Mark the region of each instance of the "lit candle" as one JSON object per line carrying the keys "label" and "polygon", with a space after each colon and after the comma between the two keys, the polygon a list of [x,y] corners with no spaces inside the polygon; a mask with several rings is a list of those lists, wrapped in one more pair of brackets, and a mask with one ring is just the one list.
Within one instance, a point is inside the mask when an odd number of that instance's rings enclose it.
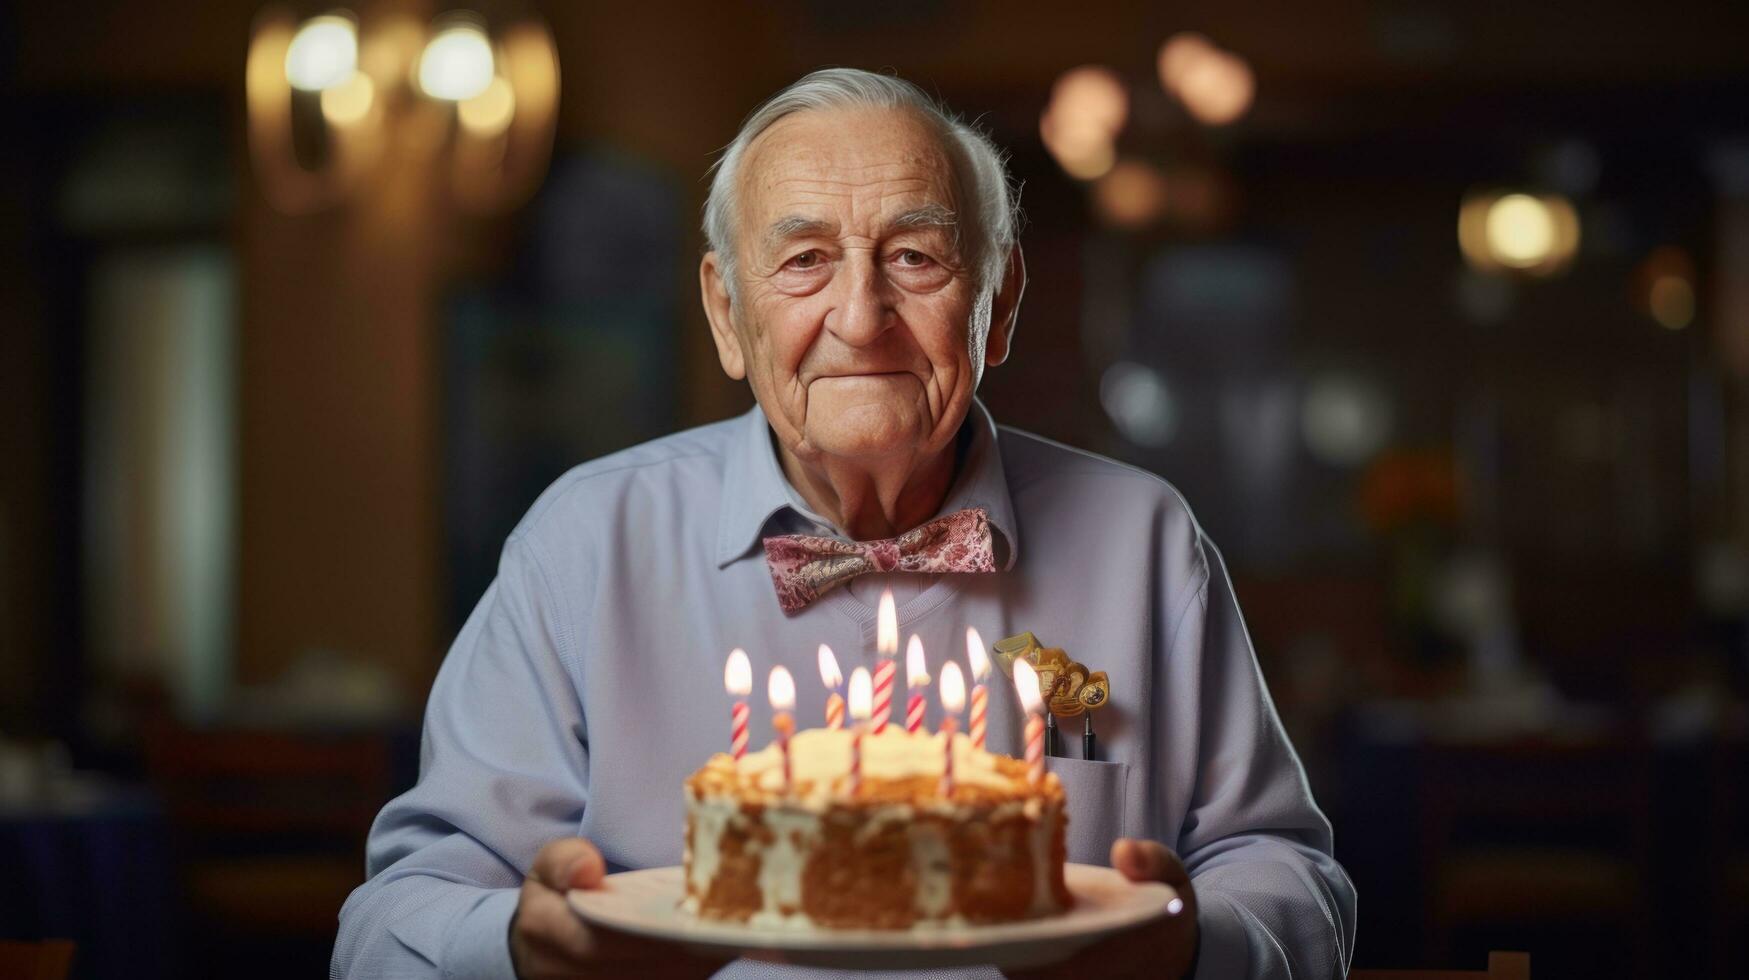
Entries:
{"label": "lit candle", "polygon": [[1037,675],[1032,666],[1022,659],[1015,659],[1013,669],[1013,680],[1027,718],[1025,725],[1025,757],[1031,781],[1036,785],[1043,780],[1044,739],[1043,704]]}
{"label": "lit candle", "polygon": [[862,742],[870,715],[872,695],[870,675],[866,668],[858,667],[853,670],[849,683],[849,712],[854,725],[849,782],[849,793],[854,798],[861,792]]}
{"label": "lit candle", "polygon": [[963,676],[957,663],[950,661],[941,668],[941,681],[939,695],[944,714],[940,729],[945,738],[944,767],[940,790],[943,799],[950,799],[954,788],[954,742],[958,716],[965,704],[965,688]]}
{"label": "lit candle", "polygon": [[873,677],[872,730],[874,734],[883,733],[890,719],[893,686],[898,648],[898,632],[894,601],[890,590],[883,590],[878,608],[877,623],[877,660]]}
{"label": "lit candle", "polygon": [[821,680],[830,693],[826,702],[825,712],[826,726],[830,729],[840,729],[844,726],[845,701],[838,691],[844,680],[832,650],[825,644],[821,644],[818,649],[818,660]]}
{"label": "lit candle", "polygon": [[773,725],[782,760],[783,788],[787,793],[791,788],[791,763],[789,741],[794,729],[794,723],[791,714],[795,701],[795,686],[790,673],[782,666],[774,666],[771,671],[768,680],[768,696],[773,712]]}
{"label": "lit candle", "polygon": [[731,752],[734,759],[739,760],[745,755],[748,742],[749,709],[744,698],[750,694],[752,687],[752,677],[749,659],[744,650],[737,648],[730,653],[725,665],[724,682],[727,693],[736,699],[732,705],[731,716]]}
{"label": "lit candle", "polygon": [[991,664],[980,634],[974,627],[968,627],[966,633],[968,659],[974,683],[970,696],[969,735],[973,748],[985,749],[987,728],[987,689],[985,683],[989,676]]}
{"label": "lit candle", "polygon": [[923,645],[919,637],[914,633],[910,638],[907,650],[907,685],[910,692],[907,705],[906,728],[909,733],[916,734],[923,730],[925,718],[925,700],[923,690],[932,680],[927,672]]}

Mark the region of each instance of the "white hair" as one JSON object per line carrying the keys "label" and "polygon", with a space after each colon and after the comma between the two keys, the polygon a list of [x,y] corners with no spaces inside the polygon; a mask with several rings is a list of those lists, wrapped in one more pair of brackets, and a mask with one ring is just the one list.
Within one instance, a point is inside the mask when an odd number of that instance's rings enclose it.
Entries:
{"label": "white hair", "polygon": [[988,294],[998,286],[1019,231],[1018,187],[1012,184],[1006,169],[1006,155],[984,134],[914,84],[895,76],[847,68],[830,68],[812,72],[772,96],[751,112],[711,169],[711,183],[702,219],[708,249],[714,251],[732,302],[738,294],[736,236],[738,215],[738,172],[745,153],[754,140],[782,118],[801,111],[856,108],[896,109],[914,112],[937,129],[955,173],[958,197],[954,231],[965,263],[974,272],[980,292]]}

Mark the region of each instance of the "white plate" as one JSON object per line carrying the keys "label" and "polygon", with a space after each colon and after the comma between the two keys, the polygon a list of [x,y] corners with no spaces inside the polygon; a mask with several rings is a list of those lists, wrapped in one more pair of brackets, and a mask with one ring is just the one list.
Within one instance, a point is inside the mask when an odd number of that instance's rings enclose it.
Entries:
{"label": "white plate", "polygon": [[1076,904],[1065,914],[1020,922],[951,928],[923,926],[909,930],[830,930],[799,927],[746,925],[702,919],[678,907],[684,893],[681,866],[628,871],[608,876],[601,889],[569,891],[569,904],[587,922],[638,935],[672,941],[708,956],[741,956],[760,960],[845,969],[916,969],[988,964],[1009,968],[1032,967],[1058,962],[1104,936],[1166,915],[1177,891],[1162,883],[1132,883],[1114,869],[1072,863],[1065,865],[1065,878]]}

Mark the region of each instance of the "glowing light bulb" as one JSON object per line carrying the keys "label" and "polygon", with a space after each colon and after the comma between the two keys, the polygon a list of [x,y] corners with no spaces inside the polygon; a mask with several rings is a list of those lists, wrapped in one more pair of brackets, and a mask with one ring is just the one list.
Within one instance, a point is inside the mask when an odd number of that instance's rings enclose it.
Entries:
{"label": "glowing light bulb", "polygon": [[472,99],[486,92],[494,80],[495,61],[492,46],[484,31],[476,25],[468,24],[445,28],[431,38],[420,57],[417,80],[422,91],[434,98],[459,102]]}
{"label": "glowing light bulb", "polygon": [[354,76],[357,68],[358,44],[356,24],[348,17],[336,13],[311,18],[298,29],[286,51],[284,68],[287,81],[292,87],[305,91],[321,91],[342,85]]}

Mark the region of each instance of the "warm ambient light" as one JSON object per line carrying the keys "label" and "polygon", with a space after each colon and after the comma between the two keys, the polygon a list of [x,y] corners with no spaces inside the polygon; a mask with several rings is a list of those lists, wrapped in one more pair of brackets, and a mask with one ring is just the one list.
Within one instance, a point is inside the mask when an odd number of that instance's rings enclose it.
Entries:
{"label": "warm ambient light", "polygon": [[1118,163],[1096,183],[1093,189],[1093,200],[1096,211],[1105,222],[1114,227],[1132,230],[1145,228],[1160,219],[1165,213],[1167,205],[1167,184],[1165,176],[1152,164],[1139,160],[1127,159]]}
{"label": "warm ambient light", "polygon": [[474,98],[486,92],[494,80],[495,61],[492,46],[484,31],[472,24],[451,26],[439,32],[427,44],[419,60],[418,77],[420,89],[433,98],[460,102]]}
{"label": "warm ambient light", "polygon": [[928,684],[931,678],[927,670],[924,648],[919,636],[913,634],[910,638],[907,649],[906,662],[908,688],[914,688]]}
{"label": "warm ambient light", "polygon": [[357,27],[350,17],[338,13],[311,18],[299,28],[286,51],[284,66],[286,79],[292,87],[306,91],[321,91],[341,85],[354,76],[357,70],[358,52]]}
{"label": "warm ambient light", "polygon": [[1537,276],[1549,275],[1565,267],[1577,252],[1580,236],[1578,216],[1571,203],[1557,195],[1537,196],[1520,192],[1471,194],[1461,205],[1459,219],[1459,243],[1465,257],[1472,266],[1483,271],[1509,270]]}
{"label": "warm ambient light", "polygon": [[369,77],[362,72],[354,72],[350,79],[339,85],[323,90],[320,96],[320,104],[323,116],[330,124],[343,127],[358,123],[368,115],[374,100],[374,86]]}
{"label": "warm ambient light", "polygon": [[1499,199],[1488,209],[1485,226],[1486,241],[1492,254],[1503,264],[1516,268],[1532,267],[1546,260],[1554,248],[1556,239],[1555,220],[1549,207],[1537,199],[1525,194],[1510,194]]}
{"label": "warm ambient light", "polygon": [[1163,45],[1158,55],[1157,66],[1162,88],[1178,99],[1193,116],[1206,125],[1219,126],[1235,122],[1249,109],[1255,95],[1255,76],[1247,62],[1240,56],[1220,49],[1201,34],[1185,32],[1174,36]]}
{"label": "warm ambient light", "polygon": [[457,118],[462,127],[477,137],[488,138],[496,136],[508,129],[514,117],[516,105],[515,93],[510,83],[501,77],[494,77],[483,93],[457,103]]}
{"label": "warm ambient light", "polygon": [[1093,181],[1108,172],[1115,161],[1115,141],[1128,116],[1128,95],[1120,79],[1109,69],[1098,66],[1083,66],[1064,73],[1053,86],[1051,101],[1040,121],[1040,135],[1047,148],[1067,174],[1078,179]]}

